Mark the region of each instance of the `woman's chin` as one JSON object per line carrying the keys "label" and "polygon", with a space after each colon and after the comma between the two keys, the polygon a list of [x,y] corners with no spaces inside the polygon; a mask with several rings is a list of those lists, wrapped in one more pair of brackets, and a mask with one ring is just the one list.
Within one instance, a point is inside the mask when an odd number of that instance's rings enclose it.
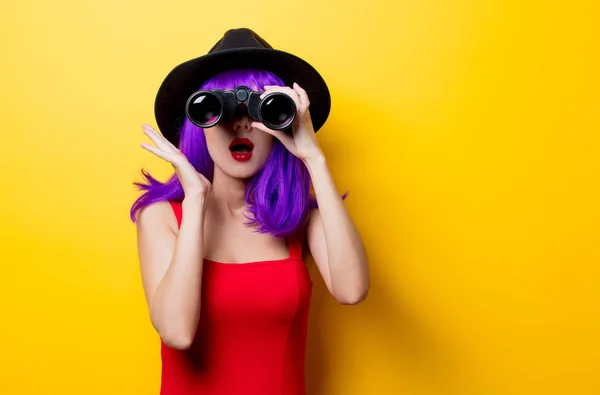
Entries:
{"label": "woman's chin", "polygon": [[248,158],[240,158],[237,161],[233,154],[232,156],[215,158],[214,162],[216,167],[226,176],[237,179],[249,179],[256,175],[266,163],[269,157],[263,157],[263,155],[255,155]]}
{"label": "woman's chin", "polygon": [[238,179],[247,179],[252,177],[256,175],[261,168],[255,163],[247,162],[242,162],[240,163],[229,163],[225,166],[221,167],[221,169],[227,176]]}

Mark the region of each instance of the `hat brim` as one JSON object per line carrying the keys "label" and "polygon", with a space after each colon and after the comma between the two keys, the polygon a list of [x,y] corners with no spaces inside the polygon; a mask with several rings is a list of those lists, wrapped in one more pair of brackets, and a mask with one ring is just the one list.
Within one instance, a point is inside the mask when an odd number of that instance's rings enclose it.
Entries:
{"label": "hat brim", "polygon": [[207,54],[180,64],[173,69],[164,80],[158,91],[155,102],[155,115],[158,126],[163,136],[177,146],[179,142],[179,132],[185,120],[185,104],[190,95],[197,91],[206,80],[219,73],[226,70],[245,68],[263,69],[272,72],[282,79],[287,86],[297,83],[306,91],[310,101],[310,113],[315,133],[322,127],[329,115],[331,104],[330,93],[324,80],[314,67],[304,60],[292,54],[280,50],[263,48],[237,48]]}

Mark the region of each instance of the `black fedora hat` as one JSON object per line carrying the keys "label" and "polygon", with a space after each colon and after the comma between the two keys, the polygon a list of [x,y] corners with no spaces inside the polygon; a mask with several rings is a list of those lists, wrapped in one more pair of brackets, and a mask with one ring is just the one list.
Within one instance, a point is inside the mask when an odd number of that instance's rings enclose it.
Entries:
{"label": "black fedora hat", "polygon": [[179,132],[185,120],[185,104],[189,96],[198,90],[206,80],[219,73],[226,70],[245,68],[261,69],[273,72],[289,87],[295,82],[305,89],[310,101],[310,113],[315,133],[322,127],[329,115],[331,103],[330,94],[326,83],[314,67],[304,60],[292,54],[274,48],[253,31],[247,28],[228,30],[218,42],[212,47],[208,53],[180,64],[169,73],[160,86],[155,101],[155,116],[162,135],[177,146],[179,142]]}

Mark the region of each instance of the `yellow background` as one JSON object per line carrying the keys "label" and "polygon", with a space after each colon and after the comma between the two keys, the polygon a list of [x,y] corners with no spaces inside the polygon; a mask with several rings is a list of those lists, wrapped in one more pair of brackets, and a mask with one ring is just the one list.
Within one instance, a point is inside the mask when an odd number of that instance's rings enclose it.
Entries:
{"label": "yellow background", "polygon": [[316,276],[307,363],[309,395],[409,394],[414,395],[475,395],[600,394],[600,234],[599,151],[598,16],[590,1],[541,2],[442,0],[404,1],[160,1],[23,1],[3,2],[0,14],[1,54],[1,157],[0,394],[158,394],[160,364],[158,339],[149,322],[140,281],[135,244],[135,227],[127,218],[142,165],[163,179],[171,168],[138,146],[145,139],[141,123],[154,123],[154,97],[161,80],[176,64],[206,52],[228,27],[251,26],[276,47],[296,53],[316,65],[331,87],[333,104],[330,120],[318,135],[340,191],[350,191],[347,205],[364,237],[369,252],[373,281],[369,300],[356,307],[337,306]]}

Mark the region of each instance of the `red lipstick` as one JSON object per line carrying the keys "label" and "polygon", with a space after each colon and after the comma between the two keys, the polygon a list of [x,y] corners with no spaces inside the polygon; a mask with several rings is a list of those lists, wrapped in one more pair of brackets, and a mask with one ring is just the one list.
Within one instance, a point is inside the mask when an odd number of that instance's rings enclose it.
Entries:
{"label": "red lipstick", "polygon": [[250,160],[252,155],[252,151],[254,146],[251,140],[247,138],[236,138],[230,143],[229,148],[232,156],[236,161],[243,162]]}

